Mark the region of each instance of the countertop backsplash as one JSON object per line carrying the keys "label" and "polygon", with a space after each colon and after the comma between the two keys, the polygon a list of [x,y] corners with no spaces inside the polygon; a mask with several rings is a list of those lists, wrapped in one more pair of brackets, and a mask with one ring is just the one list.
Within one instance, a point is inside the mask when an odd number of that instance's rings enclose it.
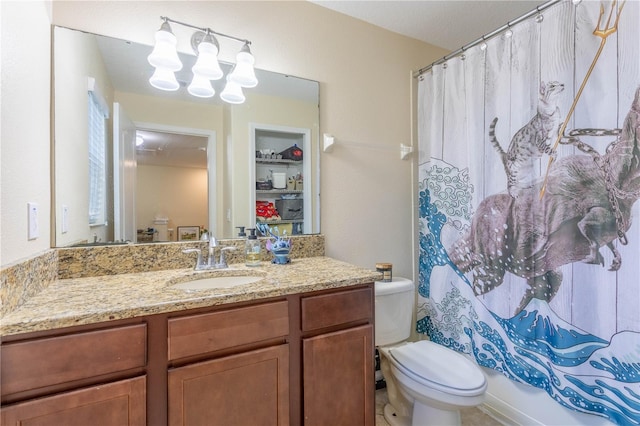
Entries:
{"label": "countertop backsplash", "polygon": [[[195,242],[177,242],[146,244],[134,244],[88,247],[52,249],[28,259],[0,269],[0,318],[13,311],[44,289],[57,280],[65,279],[148,272],[188,268],[195,266],[195,255],[181,253],[185,248],[202,248],[203,256],[207,256],[208,242],[193,241]],[[324,236],[320,234],[312,235],[292,236],[291,259],[324,256]],[[218,240],[218,246],[236,246],[236,250],[226,252],[227,263],[244,263],[245,240],[241,239]],[[270,261],[273,255],[265,250],[266,238],[260,238],[262,247],[262,261]],[[219,247],[215,251],[219,257]]]}
{"label": "countertop backsplash", "polygon": [[49,286],[53,282],[57,281],[58,269],[58,251],[55,249],[50,249],[31,258],[6,266],[0,270],[0,318],[19,307],[30,298]]}

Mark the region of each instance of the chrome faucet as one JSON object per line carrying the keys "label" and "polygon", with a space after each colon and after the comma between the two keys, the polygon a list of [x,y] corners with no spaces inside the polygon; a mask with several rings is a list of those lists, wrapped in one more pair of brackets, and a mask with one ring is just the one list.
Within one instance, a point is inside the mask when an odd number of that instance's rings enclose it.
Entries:
{"label": "chrome faucet", "polygon": [[205,262],[203,258],[201,249],[195,248],[184,249],[182,253],[197,253],[196,265],[193,269],[198,270],[223,269],[228,267],[225,255],[225,251],[235,250],[234,246],[221,247],[220,252],[220,257],[217,263],[215,259],[215,249],[218,245],[215,237],[211,236],[209,238],[208,257]]}
{"label": "chrome faucet", "polygon": [[209,235],[209,251],[208,255],[207,264],[210,267],[215,267],[216,264],[215,259],[215,248],[218,246],[216,238],[212,235]]}

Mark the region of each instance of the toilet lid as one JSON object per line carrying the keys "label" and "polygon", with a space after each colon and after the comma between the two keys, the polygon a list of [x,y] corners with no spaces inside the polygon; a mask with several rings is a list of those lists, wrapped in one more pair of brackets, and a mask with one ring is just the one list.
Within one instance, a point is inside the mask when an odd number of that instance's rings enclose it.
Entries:
{"label": "toilet lid", "polygon": [[425,382],[465,392],[479,389],[486,387],[486,380],[484,375],[475,364],[456,351],[430,341],[420,341],[391,349],[389,352],[398,364],[418,378]]}

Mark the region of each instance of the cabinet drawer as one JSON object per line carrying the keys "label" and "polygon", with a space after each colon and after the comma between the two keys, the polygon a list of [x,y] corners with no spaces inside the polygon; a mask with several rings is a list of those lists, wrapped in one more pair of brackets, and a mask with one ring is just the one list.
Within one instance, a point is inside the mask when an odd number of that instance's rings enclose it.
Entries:
{"label": "cabinet drawer", "polygon": [[303,331],[310,331],[352,322],[361,321],[373,321],[373,316],[372,299],[373,301],[372,287],[363,288],[301,298],[301,319]]}
{"label": "cabinet drawer", "polygon": [[169,319],[168,324],[168,355],[169,361],[262,341],[289,335],[288,301],[282,301],[254,306],[233,309],[216,312]]}
{"label": "cabinet drawer", "polygon": [[135,325],[87,332],[23,342],[9,343],[2,346],[0,352],[2,375],[1,380],[2,396],[10,394],[102,375],[145,366],[146,362],[146,324]]}

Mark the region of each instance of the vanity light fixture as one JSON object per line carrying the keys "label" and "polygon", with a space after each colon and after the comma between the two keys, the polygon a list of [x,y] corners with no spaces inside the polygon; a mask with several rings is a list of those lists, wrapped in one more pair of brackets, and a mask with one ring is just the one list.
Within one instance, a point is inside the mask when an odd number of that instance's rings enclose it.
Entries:
{"label": "vanity light fixture", "polygon": [[236,57],[237,62],[229,76],[229,80],[238,84],[239,86],[249,88],[255,87],[258,83],[253,66],[255,61],[253,56],[250,51],[249,45],[246,41],[245,43]]}
{"label": "vanity light fixture", "polygon": [[240,104],[245,101],[245,97],[242,91],[242,87],[238,83],[232,79],[230,74],[227,78],[227,82],[224,89],[220,95],[221,99],[228,103],[235,104]]}
{"label": "vanity light fixture", "polygon": [[166,69],[174,72],[182,69],[182,64],[178,56],[176,47],[177,45],[177,40],[171,29],[171,28],[166,17],[160,28],[155,34],[155,46],[148,58],[149,63],[154,67]]}
{"label": "vanity light fixture", "polygon": [[161,90],[169,91],[173,91],[177,90],[180,86],[175,76],[174,71],[163,67],[156,67],[155,71],[149,80],[149,81],[152,86]]}
{"label": "vanity light fixture", "polygon": [[213,31],[209,28],[202,28],[160,16],[163,22],[155,37],[156,43],[152,52],[148,57],[148,62],[156,68],[149,81],[152,86],[161,90],[170,91],[178,90],[180,85],[174,74],[183,68],[176,49],[177,40],[170,27],[170,22],[198,30],[191,36],[191,45],[197,56],[196,64],[191,69],[193,75],[192,80],[187,89],[190,94],[197,97],[208,98],[216,95],[211,81],[221,79],[224,74],[218,62],[219,43],[215,35],[242,42],[243,46],[236,57],[236,64],[226,78],[226,85],[220,96],[224,101],[234,104],[242,103],[246,100],[241,88],[254,88],[258,83],[253,66],[255,61],[250,49],[251,41]]}

